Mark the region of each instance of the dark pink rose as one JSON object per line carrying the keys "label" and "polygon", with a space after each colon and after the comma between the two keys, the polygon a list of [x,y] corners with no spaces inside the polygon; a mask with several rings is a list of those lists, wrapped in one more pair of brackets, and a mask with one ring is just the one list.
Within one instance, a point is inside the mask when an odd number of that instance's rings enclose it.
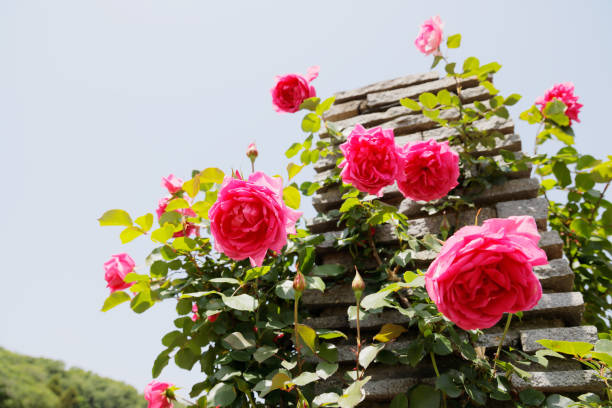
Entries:
{"label": "dark pink rose", "polygon": [[316,92],[314,87],[309,84],[318,76],[319,66],[313,66],[308,69],[306,76],[298,74],[290,74],[283,76],[279,76],[275,77],[276,82],[275,86],[271,89],[272,98],[274,109],[278,112],[285,112],[292,113],[298,111],[301,104],[304,100],[316,96]]}
{"label": "dark pink rose", "polygon": [[182,188],[183,182],[184,181],[172,174],[169,175],[169,176],[162,178],[162,186],[166,188],[170,194],[174,194]]}
{"label": "dark pink rose", "polygon": [[111,293],[131,287],[133,282],[127,284],[124,280],[125,276],[134,270],[135,264],[134,260],[126,253],[119,253],[121,254],[112,255],[108,261],[104,263],[105,279],[107,282],[107,287],[111,289]]}
{"label": "dark pink rose", "polygon": [[160,382],[153,380],[146,387],[144,392],[144,396],[148,403],[148,408],[172,408],[173,404],[170,400],[174,398],[172,391],[167,389],[174,385],[170,383]]}
{"label": "dark pink rose", "polygon": [[264,258],[268,250],[280,252],[287,241],[287,234],[296,234],[295,225],[302,213],[287,207],[282,198],[282,179],[274,177],[270,177],[261,172],[255,172],[246,180],[231,178],[226,178],[218,194],[217,200],[209,211],[210,226],[216,250],[235,260],[249,258],[253,266],[261,266]]}
{"label": "dark pink rose", "polygon": [[423,142],[416,142],[408,144],[400,148],[400,170],[402,174],[402,181],[398,181],[398,186],[403,195],[415,201],[431,201],[444,197],[458,184],[459,170],[459,155],[449,148],[448,142],[439,143],[433,140]]}
{"label": "dark pink rose", "polygon": [[482,329],[491,327],[499,321],[504,313],[512,313],[529,310],[536,306],[542,295],[542,289],[539,281],[533,271],[533,266],[547,264],[546,253],[538,247],[540,237],[533,217],[519,216],[506,219],[488,219],[480,226],[467,226],[462,228],[446,241],[436,259],[430,266],[425,276],[427,292],[442,314],[465,330]]}
{"label": "dark pink rose", "polygon": [[383,188],[394,183],[396,179],[401,177],[399,163],[399,151],[395,144],[393,129],[384,129],[377,127],[367,130],[358,123],[345,142],[339,146],[345,156],[339,166],[342,170],[341,175],[343,181],[352,185],[361,191],[380,196]]}
{"label": "dark pink rose", "polygon": [[554,85],[554,86],[545,92],[544,96],[540,97],[536,100],[535,104],[539,106],[542,113],[547,103],[555,99],[558,99],[564,103],[567,108],[565,113],[570,120],[569,125],[571,126],[573,120],[580,123],[578,116],[583,105],[578,102],[578,97],[574,95],[574,84],[571,82],[567,82]]}
{"label": "dark pink rose", "polygon": [[443,35],[443,23],[439,16],[435,16],[430,19],[425,21],[421,26],[417,37],[415,40],[415,45],[420,51],[426,55],[434,53],[434,55],[441,55],[439,48]]}

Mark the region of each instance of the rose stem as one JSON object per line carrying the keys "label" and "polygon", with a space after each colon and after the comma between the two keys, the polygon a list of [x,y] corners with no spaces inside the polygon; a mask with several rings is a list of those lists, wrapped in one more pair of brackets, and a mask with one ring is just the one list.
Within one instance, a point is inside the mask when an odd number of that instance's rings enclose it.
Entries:
{"label": "rose stem", "polygon": [[498,361],[503,343],[510,326],[511,321],[513,314],[509,312],[507,319],[503,334],[497,349],[494,360],[494,364],[492,370],[493,375],[495,374],[495,370],[497,361]]}
{"label": "rose stem", "polygon": [[[440,374],[437,365],[434,353],[431,350],[430,355],[431,359],[434,370],[436,374],[436,377],[440,377]],[[444,408],[448,407],[447,406],[446,399],[446,395],[444,391],[442,391],[443,400],[443,404]]]}

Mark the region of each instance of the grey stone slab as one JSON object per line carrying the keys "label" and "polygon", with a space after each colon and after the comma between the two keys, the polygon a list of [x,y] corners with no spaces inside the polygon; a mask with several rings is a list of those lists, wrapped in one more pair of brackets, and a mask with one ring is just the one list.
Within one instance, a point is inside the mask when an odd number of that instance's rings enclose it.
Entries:
{"label": "grey stone slab", "polygon": [[338,159],[342,156],[336,155],[329,155],[325,157],[320,157],[317,162],[313,165],[314,170],[318,173],[337,167],[337,163]]}
{"label": "grey stone slab", "polygon": [[544,231],[540,233],[541,237],[539,245],[546,253],[549,260],[561,258],[563,255],[563,243],[557,231]]}
{"label": "grey stone slab", "polygon": [[543,197],[524,200],[518,200],[502,202],[496,204],[497,213],[500,218],[507,218],[511,216],[529,215],[535,219],[539,229],[543,230],[546,229],[548,212],[548,201]]}
{"label": "grey stone slab", "polygon": [[533,270],[540,281],[543,289],[547,291],[564,292],[572,291],[574,280],[574,273],[570,268],[567,260],[562,258],[557,259],[551,259],[547,265],[536,266]]}
{"label": "grey stone slab", "polygon": [[339,217],[332,217],[325,215],[318,215],[306,221],[306,225],[312,233],[320,233],[339,229],[342,227],[338,227]]}
{"label": "grey stone slab", "polygon": [[537,196],[540,184],[538,180],[534,178],[524,178],[520,179],[509,180],[500,185],[493,186],[483,192],[474,199],[475,203],[480,205],[485,204],[491,204],[511,200],[536,198]]}
{"label": "grey stone slab", "polygon": [[363,101],[356,100],[338,104],[334,104],[324,115],[325,119],[333,122],[334,121],[341,120],[358,115],[360,111],[360,105]]}
{"label": "grey stone slab", "polygon": [[597,377],[594,371],[588,370],[578,370],[574,371],[540,372],[531,372],[531,376],[528,380],[524,380],[515,375],[511,376],[511,381],[514,387],[519,391],[529,388],[533,388],[540,391],[548,393],[570,393],[601,392],[604,388],[604,384]]}
{"label": "grey stone slab", "polygon": [[314,290],[305,290],[302,297],[302,303],[308,307],[313,306],[317,308],[340,306],[348,306],[355,303],[355,295],[351,288],[350,284],[344,284],[340,285],[336,285],[330,288],[327,288],[323,295],[320,291]]}
{"label": "grey stone slab", "polygon": [[546,348],[535,341],[545,339],[567,341],[577,341],[595,344],[598,339],[597,332],[597,328],[594,326],[578,326],[576,327],[550,328],[545,329],[525,330],[520,330],[520,338],[523,351],[530,353],[541,350]]}
{"label": "grey stone slab", "polygon": [[[428,92],[436,93],[443,89],[454,90],[456,87],[455,79],[446,77],[442,79],[417,85],[388,91],[369,93],[366,98],[368,109],[378,109],[390,105],[399,104],[400,99],[405,98],[417,98],[421,93]],[[459,84],[464,88],[476,87],[479,81],[475,78],[467,78],[465,79],[459,79]]]}
{"label": "grey stone slab", "polygon": [[[482,132],[498,131],[504,134],[513,133],[514,131],[514,122],[510,119],[505,119],[495,116],[489,119],[482,119],[474,122],[473,125]],[[448,139],[452,136],[460,135],[456,129],[445,127],[441,127],[421,132],[423,140],[433,139],[439,141]]]}
{"label": "grey stone slab", "polygon": [[356,99],[363,99],[368,93],[372,93],[401,88],[426,82],[435,80],[439,78],[439,74],[436,72],[426,72],[428,73],[414,74],[388,80],[381,81],[365,86],[352,90],[342,91],[335,94],[335,101],[340,103]]}
{"label": "grey stone slab", "polygon": [[415,378],[407,378],[395,379],[391,378],[379,381],[372,380],[365,384],[364,389],[366,396],[366,400],[383,401],[391,400],[394,396],[400,393],[405,393],[413,386],[422,382],[422,380]]}
{"label": "grey stone slab", "polygon": [[577,325],[580,323],[584,309],[583,295],[579,292],[563,292],[561,293],[544,293],[538,304],[532,310],[524,312],[524,317],[540,317],[540,316],[561,318],[569,325]]}

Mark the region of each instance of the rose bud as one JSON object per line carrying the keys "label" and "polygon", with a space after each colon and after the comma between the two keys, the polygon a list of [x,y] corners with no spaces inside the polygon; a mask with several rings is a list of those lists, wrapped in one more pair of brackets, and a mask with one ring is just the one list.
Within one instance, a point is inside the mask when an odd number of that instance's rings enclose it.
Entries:
{"label": "rose bud", "polygon": [[275,344],[276,343],[281,340],[284,336],[286,334],[282,333],[279,333],[279,334],[275,336],[273,340],[274,340]]}
{"label": "rose bud", "polygon": [[220,313],[216,313],[216,314],[208,316],[207,319],[210,323],[214,323],[217,319]]}
{"label": "rose bud", "polygon": [[355,269],[356,273],[351,286],[357,300],[358,301],[360,300],[363,294],[363,292],[365,288],[365,283],[359,273],[356,267]]}
{"label": "rose bud", "polygon": [[258,156],[258,151],[256,146],[254,142],[253,142],[247,146],[246,155],[251,161],[253,163]]}
{"label": "rose bud", "polygon": [[293,281],[293,287],[296,292],[296,293],[301,294],[304,290],[306,286],[306,284],[304,276],[300,271],[298,271]]}

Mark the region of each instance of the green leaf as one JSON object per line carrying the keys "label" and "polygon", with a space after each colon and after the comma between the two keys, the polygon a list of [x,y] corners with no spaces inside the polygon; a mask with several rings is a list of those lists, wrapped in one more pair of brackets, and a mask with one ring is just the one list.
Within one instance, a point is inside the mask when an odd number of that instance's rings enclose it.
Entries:
{"label": "green leaf", "polygon": [[441,396],[439,391],[435,390],[433,387],[426,385],[419,385],[411,390],[410,395],[409,404],[410,408],[438,408],[440,405]]}
{"label": "green leaf", "polygon": [[316,110],[316,108],[320,101],[320,98],[316,97],[311,97],[313,98],[308,98],[304,100],[301,104],[299,108],[300,110],[303,109],[314,111]]}
{"label": "green leaf", "polygon": [[556,98],[551,101],[547,103],[543,110],[543,115],[547,118],[551,120],[560,126],[569,126],[569,118],[565,114],[567,107],[561,100]]}
{"label": "green leaf", "polygon": [[200,177],[200,182],[205,183],[211,183],[222,184],[224,179],[225,175],[223,171],[217,168],[205,168],[200,174],[199,179]]}
{"label": "green leaf", "polygon": [[274,355],[278,350],[278,348],[274,348],[270,346],[262,346],[257,349],[253,355],[253,358],[259,363],[260,363],[266,360]]}
{"label": "green leaf", "polygon": [[520,119],[526,121],[530,124],[535,124],[541,122],[543,117],[539,109],[538,110],[535,105],[525,111],[520,114]]}
{"label": "green leaf", "polygon": [[314,266],[312,274],[316,276],[327,277],[333,277],[341,275],[345,273],[345,268],[343,265],[333,264],[327,264],[321,265]]}
{"label": "green leaf", "polygon": [[388,300],[386,300],[387,295],[391,292],[387,291],[383,291],[381,292],[377,292],[366,296],[362,299],[361,303],[361,307],[366,310],[374,309],[378,308],[387,307],[391,306]]}
{"label": "green leaf", "polygon": [[605,183],[612,180],[612,161],[608,161],[595,166],[591,172],[593,178],[596,182]]}
{"label": "green leaf", "polygon": [[578,170],[582,170],[587,168],[591,168],[600,163],[601,162],[593,157],[593,156],[589,155],[585,155],[580,157],[579,157],[577,161],[576,168]]}
{"label": "green leaf", "polygon": [[509,112],[506,107],[502,106],[498,108],[494,111],[494,113],[495,115],[500,117],[504,119],[508,119],[509,117]]}
{"label": "green leaf", "polygon": [[514,93],[507,97],[504,101],[504,105],[508,106],[512,106],[519,102],[522,97],[521,95]]}
{"label": "green leaf", "polygon": [[565,163],[560,161],[556,161],[553,165],[553,172],[559,183],[560,187],[565,187],[572,183],[570,171]]}
{"label": "green leaf", "polygon": [[256,279],[265,275],[270,271],[271,267],[269,266],[260,266],[262,267],[257,267],[247,270],[246,274],[245,275],[244,282],[247,282],[251,280]]}
{"label": "green leaf", "polygon": [[283,189],[283,200],[287,206],[293,209],[298,209],[301,201],[301,197],[298,189],[292,186],[288,186]]}
{"label": "green leaf", "polygon": [[126,211],[118,209],[114,209],[105,212],[98,220],[100,226],[124,226],[128,227],[133,225],[130,215]]}
{"label": "green leaf", "polygon": [[421,106],[415,101],[409,98],[403,98],[400,100],[400,104],[405,107],[414,111],[418,111],[421,110]]}
{"label": "green leaf", "polygon": [[291,382],[296,385],[299,386],[304,386],[308,384],[318,380],[319,378],[317,374],[312,372],[302,372],[301,374],[294,378]]}
{"label": "green leaf", "polygon": [[321,292],[324,292],[326,286],[324,282],[320,277],[312,276],[305,276],[306,288],[309,289],[313,290],[317,290]]}
{"label": "green leaf", "polygon": [[446,64],[445,69],[446,72],[450,75],[454,75],[455,73],[455,69],[456,63],[453,62],[451,63]]}
{"label": "green leaf", "polygon": [[443,356],[451,354],[453,351],[451,341],[446,337],[440,334],[436,333],[434,335],[434,340],[433,349],[434,353],[438,354]]}
{"label": "green leaf", "polygon": [[246,339],[244,335],[240,332],[236,331],[226,336],[223,340],[230,345],[233,349],[240,350],[247,349],[245,348],[255,347],[255,343],[250,340]]}
{"label": "green leaf", "polygon": [[111,309],[120,304],[130,300],[130,296],[126,293],[122,291],[117,291],[109,295],[105,301],[101,310],[101,311],[105,312]]}
{"label": "green leaf", "polygon": [[157,357],[154,362],[152,369],[152,376],[153,378],[157,378],[161,373],[163,369],[164,368],[168,365],[169,359],[169,350],[163,350]]}
{"label": "green leaf", "polygon": [[172,224],[167,223],[162,227],[158,228],[151,233],[151,239],[155,242],[161,243],[163,244],[167,242],[173,236],[175,228]]}
{"label": "green leaf", "polygon": [[289,180],[296,176],[303,168],[305,166],[300,166],[293,163],[289,163],[287,166],[287,168],[288,176]]}
{"label": "green leaf", "polygon": [[436,389],[440,390],[446,393],[450,398],[455,398],[461,395],[462,389],[457,385],[453,382],[453,378],[447,372],[436,379]]}
{"label": "green leaf", "polygon": [[577,187],[585,192],[590,190],[594,187],[595,183],[591,174],[587,173],[580,173],[576,175],[575,180],[576,187]]}
{"label": "green leaf", "polygon": [[316,334],[315,330],[308,326],[303,324],[297,324],[297,330],[300,338],[303,342],[312,352],[316,352]]}
{"label": "green leaf", "polygon": [[522,402],[527,405],[538,406],[544,401],[546,397],[545,394],[540,391],[533,389],[525,389],[519,393],[519,397]]}
{"label": "green leaf", "polygon": [[419,100],[423,106],[429,109],[433,109],[438,103],[437,97],[432,93],[428,92],[426,92],[419,95]]}
{"label": "green leaf", "polygon": [[172,243],[172,247],[176,249],[177,250],[187,251],[188,252],[194,250],[196,246],[196,241],[190,238],[186,237],[177,237]]}
{"label": "green leaf", "polygon": [[495,88],[491,82],[487,80],[483,80],[485,81],[481,81],[481,86],[483,86],[491,95],[495,95],[500,92],[499,91],[499,90]]}
{"label": "green leaf", "polygon": [[140,228],[131,226],[124,229],[120,234],[120,239],[122,243],[123,244],[127,243],[144,234],[144,233]]}
{"label": "green leaf", "polygon": [[151,264],[150,271],[151,276],[154,277],[164,277],[167,275],[168,269],[168,264],[165,262],[161,260],[157,260]]}
{"label": "green leaf", "polygon": [[432,69],[436,67],[441,60],[443,60],[443,57],[441,56],[435,56],[432,64],[430,68]]}
{"label": "green leaf", "polygon": [[167,212],[171,211],[185,208],[189,208],[189,204],[185,199],[181,198],[174,198],[168,202],[167,206],[165,210]]}
{"label": "green leaf", "polygon": [[576,403],[574,401],[566,397],[556,394],[554,394],[547,397],[544,407],[547,408],[568,408]]}
{"label": "green leaf", "polygon": [[152,214],[148,213],[144,215],[137,218],[136,218],[134,222],[141,227],[143,231],[148,232],[151,228],[153,224],[154,218]]}
{"label": "green leaf", "polygon": [[182,189],[187,193],[189,197],[193,198],[197,195],[200,190],[200,173],[197,173],[193,178],[183,183]]}
{"label": "green leaf", "polygon": [[541,340],[535,341],[545,347],[554,351],[581,357],[587,354],[593,349],[593,345],[589,343],[583,342],[572,342],[568,341],[554,340],[543,339]]}
{"label": "green leaf", "polygon": [[452,101],[452,99],[451,95],[449,91],[445,89],[441,89],[437,94],[437,99],[441,105],[451,105]]}
{"label": "green leaf", "polygon": [[294,157],[302,148],[303,147],[302,144],[296,142],[291,145],[289,149],[285,152],[285,156],[288,158]]}
{"label": "green leaf", "polygon": [[463,72],[467,72],[472,71],[478,69],[480,65],[480,61],[475,57],[469,57],[464,61],[463,68]]}
{"label": "green leaf", "polygon": [[360,205],[360,201],[359,199],[354,197],[350,197],[344,201],[339,210],[340,213],[344,213],[349,211],[352,208],[358,205]]}
{"label": "green leaf", "polygon": [[150,290],[146,290],[139,293],[131,300],[130,305],[131,308],[134,312],[139,314],[144,312],[152,306],[153,306],[154,302],[151,298],[151,294]]}
{"label": "green leaf", "polygon": [[337,338],[342,338],[347,339],[346,335],[340,331],[336,330],[323,329],[319,329],[315,332],[317,332],[317,336],[322,339],[326,339],[327,340]]}
{"label": "green leaf", "polygon": [[212,205],[211,203],[204,201],[198,201],[192,205],[192,209],[198,216],[203,218],[205,219],[209,219],[208,213]]}
{"label": "green leaf", "polygon": [[224,304],[229,307],[236,310],[249,311],[253,311],[257,309],[258,304],[257,300],[253,297],[247,294],[242,294],[235,296],[223,296],[222,299]]}
{"label": "green leaf", "polygon": [[326,379],[335,373],[338,369],[339,365],[336,363],[331,363],[324,361],[322,361],[317,364],[316,369],[316,374],[322,379]]}
{"label": "green leaf", "polygon": [[579,236],[587,238],[591,236],[592,228],[593,228],[592,224],[580,218],[577,218],[572,221],[570,225],[570,229],[578,234]]}
{"label": "green leaf", "polygon": [[199,360],[199,356],[194,353],[190,348],[183,348],[178,351],[174,357],[175,362],[178,367],[188,370],[192,369],[194,364]]}
{"label": "green leaf", "polygon": [[363,348],[360,353],[358,359],[360,364],[364,369],[368,367],[374,360],[379,352],[384,348],[385,344],[376,344],[372,345],[369,345]]}
{"label": "green leaf", "polygon": [[180,213],[176,212],[172,211],[174,212],[167,212],[163,213],[159,220],[159,224],[160,226],[164,226],[166,224],[171,224],[176,227],[180,225],[182,220],[182,216]]}
{"label": "green leaf", "polygon": [[320,128],[320,117],[313,113],[308,113],[303,119],[301,125],[301,127],[304,132],[311,133],[316,133]]}
{"label": "green leaf", "polygon": [[363,381],[355,381],[345,389],[342,396],[338,400],[338,405],[342,408],[352,408],[358,405],[365,397],[365,393],[362,388]]}
{"label": "green leaf", "polygon": [[389,408],[408,408],[408,398],[405,393],[400,393],[395,396],[391,402]]}
{"label": "green leaf", "polygon": [[331,107],[335,100],[335,96],[333,96],[326,99],[317,106],[315,111],[317,115],[322,116],[324,112],[326,112]]}
{"label": "green leaf", "polygon": [[451,49],[459,47],[461,42],[461,34],[454,34],[456,35],[449,36],[447,40],[447,47]]}
{"label": "green leaf", "polygon": [[379,332],[375,335],[373,339],[380,342],[385,343],[397,338],[403,333],[407,331],[404,327],[396,324],[387,323],[383,325]]}
{"label": "green leaf", "polygon": [[293,288],[292,281],[290,280],[286,280],[277,284],[275,288],[275,294],[282,299],[289,300],[294,300],[295,296],[295,292]]}
{"label": "green leaf", "polygon": [[216,406],[224,407],[230,405],[235,399],[237,395],[235,389],[232,385],[226,383],[218,383],[208,392],[206,400],[207,405],[215,407]]}
{"label": "green leaf", "polygon": [[222,277],[218,278],[214,278],[209,280],[208,282],[213,283],[226,283],[236,285],[240,285],[241,282],[238,280],[234,278]]}
{"label": "green leaf", "polygon": [[596,343],[594,347],[594,351],[599,352],[608,353],[612,353],[612,340],[606,339],[599,339]]}

